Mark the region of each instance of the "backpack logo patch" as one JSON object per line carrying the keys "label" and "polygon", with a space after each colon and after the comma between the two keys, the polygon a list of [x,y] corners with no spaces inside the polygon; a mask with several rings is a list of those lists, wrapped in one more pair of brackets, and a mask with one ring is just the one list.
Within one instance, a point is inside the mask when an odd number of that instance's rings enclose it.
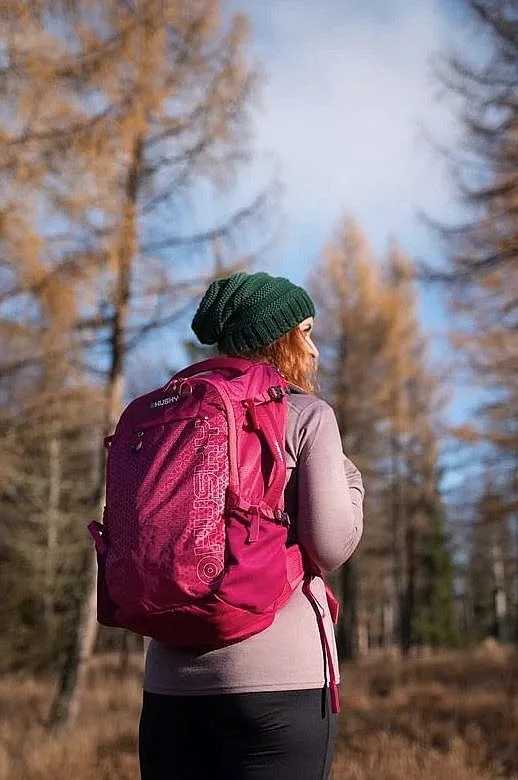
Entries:
{"label": "backpack logo patch", "polygon": [[225,542],[221,527],[221,519],[224,509],[222,501],[225,492],[221,490],[221,482],[226,472],[227,446],[225,441],[220,441],[220,429],[212,426],[207,419],[197,419],[195,425],[195,453],[193,514],[194,518],[194,555],[199,559],[196,570],[198,579],[208,586],[223,572]]}
{"label": "backpack logo patch", "polygon": [[174,403],[178,401],[180,397],[179,395],[172,395],[174,396],[169,396],[165,398],[154,401],[149,404],[149,408],[152,409],[159,408]]}

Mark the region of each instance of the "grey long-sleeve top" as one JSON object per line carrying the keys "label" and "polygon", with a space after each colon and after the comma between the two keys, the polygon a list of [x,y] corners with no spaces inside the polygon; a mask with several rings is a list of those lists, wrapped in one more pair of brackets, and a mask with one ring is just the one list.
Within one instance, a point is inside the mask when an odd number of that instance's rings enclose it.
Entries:
{"label": "grey long-sleeve top", "polygon": [[[272,625],[260,633],[241,642],[213,651],[178,650],[151,640],[147,648],[144,682],[144,689],[153,693],[176,695],[193,695],[319,688],[324,684],[323,654],[314,610],[299,587],[286,605],[278,612]],[[316,564],[325,572],[337,568],[351,556],[362,535],[364,490],[360,473],[351,461],[343,455],[340,436],[333,409],[323,401],[310,395],[294,394],[288,397],[289,410],[286,443],[288,477],[285,495],[286,509],[294,522],[294,534]],[[311,588],[324,611],[324,624],[336,663],[336,648],[332,623],[327,606],[323,581],[318,577]]]}

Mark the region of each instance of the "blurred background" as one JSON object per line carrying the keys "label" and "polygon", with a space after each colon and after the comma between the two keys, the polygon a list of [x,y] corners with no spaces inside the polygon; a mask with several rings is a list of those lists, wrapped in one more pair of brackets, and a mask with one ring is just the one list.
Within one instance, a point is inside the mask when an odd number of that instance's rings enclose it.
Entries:
{"label": "blurred background", "polygon": [[[346,454],[360,467],[366,487],[365,531],[360,550],[331,580],[343,606],[336,636],[344,667],[342,735],[334,777],[518,777],[518,666],[513,646],[518,638],[518,3],[514,0],[321,0],[51,0],[0,1],[0,558],[0,709],[7,721],[0,733],[0,779],[137,777],[134,753],[142,650],[138,638],[96,626],[94,560],[85,526],[99,516],[103,493],[103,442],[128,400],[166,381],[172,372],[205,354],[188,327],[199,297],[212,279],[240,270],[265,270],[308,287],[318,306],[315,337],[321,352],[320,391],[336,410]],[[113,713],[110,734],[96,730],[108,711]]]}

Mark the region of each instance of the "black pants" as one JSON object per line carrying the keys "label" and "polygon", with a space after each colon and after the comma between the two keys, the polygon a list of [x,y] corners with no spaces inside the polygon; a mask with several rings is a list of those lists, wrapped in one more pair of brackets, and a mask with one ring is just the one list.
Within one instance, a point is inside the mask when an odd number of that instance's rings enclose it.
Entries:
{"label": "black pants", "polygon": [[330,771],[337,729],[337,716],[330,713],[329,700],[323,701],[323,691],[309,690],[200,696],[166,696],[144,692],[139,734],[141,780],[327,780]]}

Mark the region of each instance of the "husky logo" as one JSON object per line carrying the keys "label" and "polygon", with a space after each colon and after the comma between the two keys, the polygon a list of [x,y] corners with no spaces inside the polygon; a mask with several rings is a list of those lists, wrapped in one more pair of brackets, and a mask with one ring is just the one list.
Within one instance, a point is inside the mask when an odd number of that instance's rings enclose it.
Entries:
{"label": "husky logo", "polygon": [[172,396],[166,397],[162,399],[157,400],[150,403],[149,408],[152,409],[159,408],[177,402],[179,399],[179,395],[174,395]]}

